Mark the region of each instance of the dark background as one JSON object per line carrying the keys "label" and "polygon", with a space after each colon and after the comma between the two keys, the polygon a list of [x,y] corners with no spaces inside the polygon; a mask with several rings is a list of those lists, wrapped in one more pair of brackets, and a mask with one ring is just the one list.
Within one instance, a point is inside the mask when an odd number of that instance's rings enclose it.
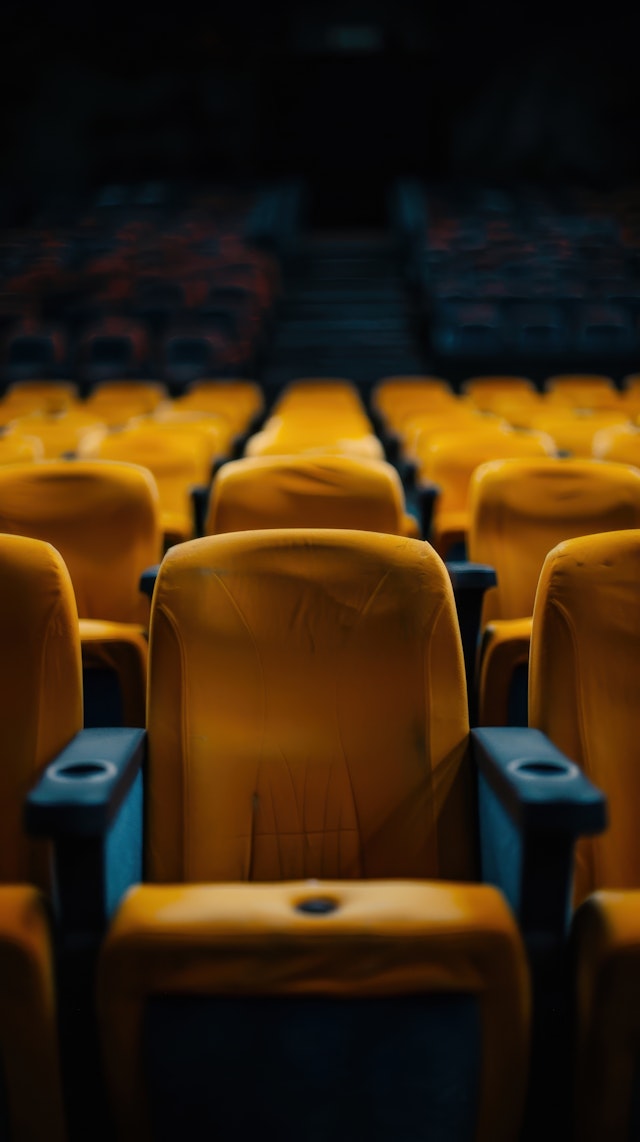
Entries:
{"label": "dark background", "polygon": [[379,225],[384,220],[386,190],[394,176],[414,174],[431,179],[564,182],[607,188],[637,181],[640,175],[640,85],[637,78],[639,16],[616,0],[597,9],[567,2],[411,3],[406,0],[293,4],[233,0],[204,9],[188,0],[169,9],[140,4],[46,6],[27,2],[4,6],[0,77],[1,203],[5,216],[25,217],[51,201],[72,203],[104,183],[157,179],[218,181],[304,175],[311,190],[312,222],[322,225]]}

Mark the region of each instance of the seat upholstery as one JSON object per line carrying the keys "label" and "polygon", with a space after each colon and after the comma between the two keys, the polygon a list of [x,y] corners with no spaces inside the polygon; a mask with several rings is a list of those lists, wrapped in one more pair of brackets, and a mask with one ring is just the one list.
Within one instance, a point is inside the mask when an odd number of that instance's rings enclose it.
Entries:
{"label": "seat upholstery", "polygon": [[466,541],[470,521],[469,504],[470,481],[476,468],[487,461],[504,457],[532,456],[541,457],[555,454],[555,448],[551,438],[542,433],[517,431],[499,423],[492,424],[460,426],[459,431],[443,432],[418,442],[419,479],[433,482],[441,489],[436,503],[432,531],[432,543],[443,557],[456,542]]}
{"label": "seat upholstery", "polygon": [[[307,1140],[326,1133],[345,1142],[363,1129],[370,1138],[452,1137],[441,1101],[456,1110],[455,1138],[513,1140],[518,1132],[526,1072],[528,991],[522,944],[499,892],[477,884],[477,844],[463,660],[450,579],[439,557],[425,544],[398,536],[330,529],[275,529],[213,536],[175,547],[165,556],[156,585],[152,611],[148,715],[147,871],[151,884],[135,888],[121,906],[106,942],[101,964],[100,1004],[107,1068],[122,1139],[161,1139],[202,1112],[213,1116],[206,1126],[226,1133],[251,1127]],[[153,1069],[171,1043],[181,1042],[179,1070],[193,1093],[180,1098]],[[215,1040],[220,1021],[236,1030],[217,1044],[201,1037],[206,1016]],[[449,1054],[450,1017],[470,1052]],[[266,1068],[269,1078],[256,1099],[246,1100],[240,1090],[258,1090]],[[441,1083],[428,1063],[447,1056]],[[253,1042],[264,1034],[267,1050],[253,1059]],[[369,1075],[366,1093],[355,1078],[354,1066]],[[372,1099],[383,1117],[368,1125]],[[385,1041],[387,1019],[397,1038]]]}
{"label": "seat upholstery", "polygon": [[498,460],[480,467],[472,480],[469,558],[495,567],[499,584],[485,596],[479,680],[479,704],[481,725],[503,725],[507,723],[508,695],[514,669],[527,662],[531,617],[539,575],[548,551],[561,541],[575,536],[640,527],[640,472],[626,465],[588,460]]}
{"label": "seat upholstery", "polygon": [[140,465],[151,473],[157,489],[165,547],[192,538],[194,531],[194,517],[191,500],[191,488],[209,483],[213,460],[217,450],[218,431],[215,424],[157,422],[149,418],[142,422],[88,441],[83,451],[84,455],[93,459]]}
{"label": "seat upholstery", "polygon": [[289,458],[271,457],[247,458],[224,465],[217,474],[213,484],[206,526],[206,534],[271,527],[343,527],[418,537],[418,524],[404,509],[404,493],[396,469],[382,461],[369,461],[343,456],[310,457],[303,456]]}
{"label": "seat upholstery", "polygon": [[16,535],[24,535],[52,542],[61,553],[70,572],[78,609],[85,667],[108,667],[121,677],[125,724],[143,725],[147,650],[145,630],[148,619],[148,605],[137,587],[142,570],[159,560],[161,551],[157,492],[149,472],[132,465],[101,462],[53,462],[34,465],[13,465],[0,469],[0,531]]}
{"label": "seat upholstery", "polygon": [[150,647],[148,866],[153,881],[188,881],[296,878],[302,876],[432,876],[466,878],[475,876],[471,788],[466,752],[467,722],[464,671],[452,593],[446,570],[426,544],[377,534],[290,529],[216,536],[174,548],[165,558],[156,586]]}
{"label": "seat upholstery", "polygon": [[0,535],[0,721],[2,725],[0,785],[0,1128],[9,1142],[64,1141],[65,1129],[60,1082],[53,961],[48,919],[42,893],[52,890],[48,844],[26,837],[23,825],[24,798],[35,779],[82,727],[82,685],[77,610],[70,578],[60,554],[47,543],[20,536]]}
{"label": "seat upholstery", "polygon": [[30,841],[23,832],[22,813],[25,794],[36,778],[82,726],[82,697],[80,653],[77,629],[77,610],[69,575],[60,554],[46,542],[7,534],[0,536],[0,643],[2,647],[0,698],[0,721],[2,728],[0,779],[0,882],[34,882],[44,889],[49,887],[47,852],[40,842]]}
{"label": "seat upholstery", "polygon": [[4,886],[0,888],[0,1052],[3,1092],[2,1123],[7,1132],[2,1135],[9,1142],[34,1142],[41,1139],[50,1142],[65,1142],[66,1130],[61,1086],[51,939],[44,903],[37,890],[24,885]]}
{"label": "seat upholstery", "polygon": [[637,824],[639,679],[637,666],[640,643],[640,530],[573,538],[549,552],[541,574],[533,620],[530,673],[530,722],[545,731],[607,793],[610,828],[598,838],[582,839],[576,853],[575,899],[580,905],[574,917],[577,1076],[576,1099],[577,1140],[584,1142],[605,1138],[615,1142],[637,1136],[638,1043],[640,1039],[640,847]]}

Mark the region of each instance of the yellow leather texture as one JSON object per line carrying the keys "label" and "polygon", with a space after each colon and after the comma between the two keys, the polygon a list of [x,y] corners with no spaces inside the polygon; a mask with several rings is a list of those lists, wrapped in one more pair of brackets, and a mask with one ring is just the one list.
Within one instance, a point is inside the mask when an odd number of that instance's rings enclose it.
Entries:
{"label": "yellow leather texture", "polygon": [[36,890],[25,886],[3,886],[0,891],[0,1046],[10,1125],[10,1142],[65,1142],[66,1132],[61,1090],[51,944],[43,902]]}
{"label": "yellow leather texture", "polygon": [[453,595],[446,569],[430,546],[412,539],[363,532],[292,529],[218,535],[172,548],[163,561],[155,591],[151,622],[149,700],[148,866],[151,881],[279,880],[312,876],[354,878],[384,876],[473,878],[475,874],[473,810],[467,753],[468,725],[463,663]]}
{"label": "yellow leather texture", "polygon": [[[146,997],[155,993],[173,994],[381,996],[430,992],[477,995],[481,1006],[482,1067],[477,1138],[505,1142],[515,1138],[522,1112],[528,1045],[529,996],[525,957],[517,929],[500,894],[491,887],[384,881],[353,884],[345,881],[298,882],[275,885],[230,885],[191,887],[140,887],[129,894],[116,918],[103,951],[99,987],[101,1019],[111,1087],[121,1120],[122,1138],[145,1137],[145,1100],[140,1047],[142,1010]],[[301,901],[318,895],[335,901],[337,910],[320,918],[296,910]]]}
{"label": "yellow leather texture", "polygon": [[549,736],[608,796],[609,828],[602,836],[580,840],[576,854],[575,897],[578,901],[596,888],[640,887],[640,835],[637,812],[638,790],[638,711],[640,707],[640,685],[637,654],[640,637],[640,531],[588,536],[563,543],[549,554],[541,574],[534,615],[530,667],[530,722]]}
{"label": "yellow leather texture", "polygon": [[70,572],[80,617],[136,623],[145,622],[149,606],[138,590],[141,571],[159,561],[161,551],[157,491],[149,472],[133,465],[100,461],[72,462],[56,461],[34,465],[17,465],[0,469],[0,531],[26,535],[51,542],[60,551]]}
{"label": "yellow leather texture", "polygon": [[471,523],[468,542],[468,552],[470,560],[494,566],[499,585],[486,593],[483,620],[522,618],[532,614],[539,574],[548,551],[564,539],[597,532],[640,527],[640,473],[627,466],[590,460],[564,460],[550,458],[537,460],[498,460],[482,466],[472,477],[470,492]]}
{"label": "yellow leather texture", "polygon": [[0,436],[0,465],[35,461],[43,459],[44,451],[41,441],[36,437],[25,435],[16,431],[8,430]]}
{"label": "yellow leather texture", "polygon": [[640,1029],[640,891],[598,891],[583,903],[574,916],[572,932],[576,975],[576,1142],[626,1142],[630,1138],[631,1114],[636,1078],[637,1045]]}
{"label": "yellow leather texture", "polygon": [[218,472],[213,483],[206,528],[207,534],[275,527],[331,527],[405,534],[404,495],[397,471],[384,461],[364,461],[351,457],[311,457],[303,456],[286,458],[274,457],[247,458],[226,464]]}
{"label": "yellow leather texture", "polygon": [[58,552],[47,543],[16,536],[0,534],[0,669],[2,674],[0,693],[1,756],[0,775],[0,881],[31,881],[48,888],[48,852],[42,843],[29,841],[22,826],[25,795],[40,772],[82,727],[82,686],[77,611],[69,575]]}

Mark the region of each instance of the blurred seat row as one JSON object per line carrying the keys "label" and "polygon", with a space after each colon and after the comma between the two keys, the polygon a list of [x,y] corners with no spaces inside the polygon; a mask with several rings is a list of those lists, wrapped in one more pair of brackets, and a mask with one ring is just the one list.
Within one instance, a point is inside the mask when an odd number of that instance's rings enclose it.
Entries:
{"label": "blurred seat row", "polygon": [[251,191],[165,192],[146,202],[99,196],[91,206],[63,225],[39,225],[0,234],[0,372],[4,381],[45,376],[56,378],[73,377],[89,388],[102,378],[159,376],[177,388],[196,377],[254,369],[266,343],[280,286],[280,267],[297,217],[296,192],[290,185],[276,184]]}
{"label": "blurred seat row", "polygon": [[[637,1012],[628,990],[637,953],[635,894],[621,890],[637,883],[634,818],[629,795],[634,778],[632,663],[637,651],[639,531],[568,540],[547,557],[536,605],[532,659],[532,724],[550,735],[468,730],[461,649],[449,579],[437,555],[414,540],[343,530],[277,530],[211,537],[173,548],[164,560],[154,597],[146,739],[144,874],[140,865],[141,731],[81,731],[80,655],[73,588],[59,553],[43,542],[5,535],[0,542],[3,640],[3,721],[12,739],[3,776],[2,996],[3,1107],[14,1138],[65,1138],[51,945],[44,898],[53,905],[60,961],[91,935],[99,949],[97,1000],[108,1088],[119,1138],[199,1137],[209,1123],[227,1137],[260,1125],[289,1137],[313,1138],[318,1123],[347,1140],[363,1121],[372,1137],[436,1137],[516,1139],[521,1131],[528,1077],[537,943],[544,936],[566,947],[568,891],[577,906],[572,938],[578,1000],[575,1054],[562,1060],[565,1089],[577,1077],[577,1138],[625,1137],[632,1105]],[[602,829],[602,802],[577,765],[607,790],[612,824],[602,838],[580,842],[573,889],[570,857],[575,836]],[[38,770],[54,758],[29,800],[29,828],[54,843],[28,842],[20,822],[24,794]],[[547,879],[525,867],[539,845],[547,846]],[[66,1098],[75,1114],[89,1110],[72,1077]],[[500,852],[514,827],[522,841],[501,867]],[[97,844],[105,864],[89,870],[85,858]],[[120,903],[124,867],[136,885]],[[602,693],[603,658],[613,671]],[[249,1080],[260,1100],[241,1098]],[[313,1126],[299,1121],[313,1107]]]}
{"label": "blurred seat row", "polygon": [[[0,550],[4,723],[7,728],[5,866],[0,915],[8,951],[0,1003],[1,1109],[16,1138],[45,1138],[45,1115],[59,1132],[85,1138],[105,1078],[117,1138],[243,1137],[257,1129],[287,1138],[501,1138],[537,1137],[551,1112],[580,1138],[624,1137],[633,1111],[635,1009],[625,990],[633,979],[634,898],[592,892],[637,884],[632,802],[640,528],[640,472],[624,463],[558,458],[544,446],[524,459],[501,452],[473,476],[469,554],[497,569],[498,583],[485,595],[479,728],[469,732],[469,694],[460,613],[461,563],[446,565],[427,543],[373,425],[398,381],[377,388],[369,415],[348,381],[313,379],[290,386],[251,435],[257,404],[234,397],[245,456],[220,465],[201,513],[207,537],[174,543],[155,572],[151,616],[138,588],[141,572],[162,557],[162,523],[152,466],[94,459],[6,465],[0,472]],[[499,620],[513,618],[527,625],[525,660],[531,638],[529,730],[485,719],[482,694],[502,685],[506,639]],[[103,679],[115,671],[120,708],[115,729],[99,720],[111,701]],[[608,795],[611,826],[601,839],[580,840],[573,878],[573,843],[605,827],[601,788]],[[576,966],[570,972],[569,913],[587,896],[572,925]],[[35,884],[52,910],[55,960],[42,896],[24,884]],[[92,727],[83,729],[83,664],[85,702],[93,705]],[[577,1023],[569,1018],[573,983],[578,989]],[[475,519],[488,552],[475,553]],[[94,1011],[105,1062],[95,1052]]]}

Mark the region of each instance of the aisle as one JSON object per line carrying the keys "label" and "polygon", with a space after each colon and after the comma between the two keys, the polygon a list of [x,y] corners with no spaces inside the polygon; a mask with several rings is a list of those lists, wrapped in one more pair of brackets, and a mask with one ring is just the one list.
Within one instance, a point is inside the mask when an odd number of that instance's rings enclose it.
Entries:
{"label": "aisle", "polygon": [[288,273],[274,337],[261,379],[267,395],[273,394],[291,379],[304,376],[338,376],[353,379],[365,392],[381,377],[391,374],[424,372],[424,361],[393,238],[381,231],[350,232],[318,232],[301,241],[300,250]]}

